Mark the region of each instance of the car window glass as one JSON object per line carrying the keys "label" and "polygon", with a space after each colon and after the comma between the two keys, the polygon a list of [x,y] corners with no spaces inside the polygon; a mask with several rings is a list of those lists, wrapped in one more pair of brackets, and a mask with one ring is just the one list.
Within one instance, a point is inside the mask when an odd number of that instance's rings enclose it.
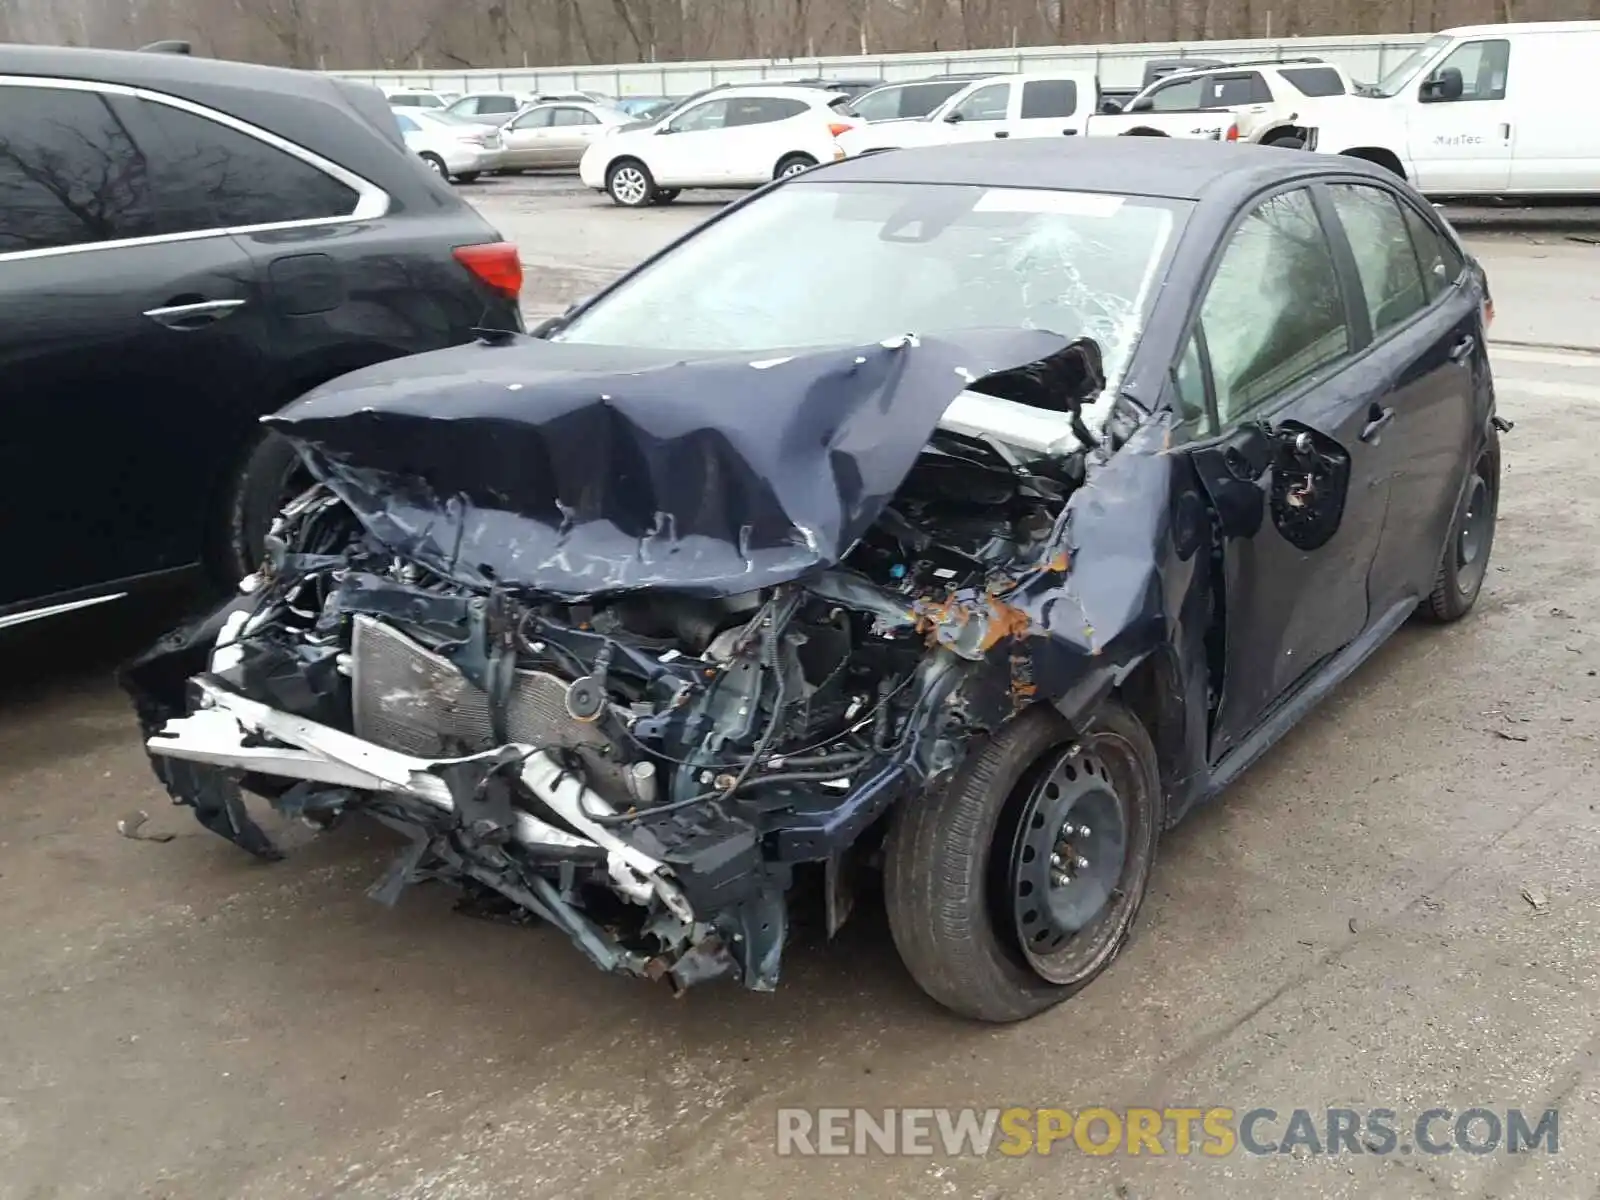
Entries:
{"label": "car window glass", "polygon": [[1035,80],[1027,82],[1023,85],[1021,115],[1022,119],[1039,118],[1060,118],[1072,115],[1076,111],[1077,97],[1076,83],[1072,80]]}
{"label": "car window glass", "polygon": [[67,246],[146,236],[160,232],[152,198],[148,164],[143,153],[99,94],[81,91],[6,87],[0,93],[0,253]]}
{"label": "car window glass", "polygon": [[965,121],[979,121],[1002,120],[1006,117],[1009,89],[1009,84],[996,84],[981,87],[960,101],[954,110]]}
{"label": "car window glass", "polygon": [[1191,334],[1174,373],[1174,381],[1179,420],[1186,425],[1193,427],[1200,425],[1206,417],[1204,376],[1197,335]]}
{"label": "car window glass", "polygon": [[153,152],[153,169],[164,223],[173,232],[226,227],[252,226],[350,215],[360,199],[352,188],[318,168],[257,138],[198,115],[152,101],[143,103],[143,112],[164,137],[159,153]]}
{"label": "car window glass", "polygon": [[554,110],[548,107],[532,110],[515,119],[511,124],[512,129],[522,130],[548,127],[551,123]]}
{"label": "car window glass", "polygon": [[1333,203],[1348,237],[1355,258],[1374,333],[1381,334],[1427,306],[1429,298],[1398,200],[1382,188],[1342,183],[1329,188]]}
{"label": "car window glass", "polygon": [[1436,299],[1451,287],[1463,271],[1465,263],[1456,248],[1430,224],[1424,216],[1409,204],[1402,204],[1403,215],[1420,264],[1430,300]]}
{"label": "car window glass", "polygon": [[902,104],[909,88],[891,88],[863,96],[851,105],[851,112],[867,121],[888,120],[902,116]]}
{"label": "car window glass", "polygon": [[1445,59],[1436,72],[1452,68],[1459,71],[1462,77],[1463,89],[1460,101],[1500,100],[1505,98],[1509,52],[1509,42],[1502,39],[1467,42],[1461,44]]}
{"label": "car window glass", "polygon": [[1202,306],[1202,320],[1210,358],[1219,420],[1225,429],[1279,393],[1350,351],[1349,331],[1331,249],[1308,192],[1298,189],[1272,196],[1253,209],[1230,238]]}
{"label": "car window glass", "polygon": [[571,126],[594,125],[599,123],[598,119],[586,110],[570,107],[562,107],[555,110],[550,123],[554,126]]}
{"label": "car window glass", "polygon": [[756,97],[743,99],[730,100],[726,123],[728,127],[756,125],[789,119],[808,110],[809,106],[803,101],[791,98]]}
{"label": "car window glass", "polygon": [[403,133],[414,133],[420,131],[420,127],[417,123],[404,114],[396,113],[395,115],[397,123]]}
{"label": "car window glass", "polygon": [[720,99],[700,104],[686,111],[671,122],[671,128],[676,132],[703,131],[723,128],[727,121],[729,101]]}
{"label": "car window glass", "polygon": [[919,85],[904,89],[900,102],[898,116],[906,118],[920,118],[928,115],[966,85],[959,81],[948,81],[939,83]]}
{"label": "car window glass", "polygon": [[1260,74],[1255,72],[1212,76],[1205,95],[1205,104],[1209,107],[1227,107],[1271,102],[1271,94]]}
{"label": "car window glass", "polygon": [[1183,111],[1201,108],[1203,92],[1210,77],[1202,76],[1179,80],[1163,85],[1150,95],[1151,111]]}
{"label": "car window glass", "polygon": [[515,97],[509,96],[488,96],[478,98],[476,113],[508,113],[515,112],[519,106]]}
{"label": "car window glass", "polygon": [[1310,97],[1324,97],[1345,94],[1343,81],[1338,71],[1331,67],[1309,67],[1305,68],[1285,68],[1280,71],[1281,76],[1303,95]]}

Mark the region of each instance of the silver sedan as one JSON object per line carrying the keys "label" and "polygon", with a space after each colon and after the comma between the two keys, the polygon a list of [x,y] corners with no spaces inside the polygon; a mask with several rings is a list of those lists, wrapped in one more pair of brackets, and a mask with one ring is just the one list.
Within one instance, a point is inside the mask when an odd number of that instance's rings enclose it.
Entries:
{"label": "silver sedan", "polygon": [[634,118],[623,112],[598,103],[564,100],[535,104],[525,109],[501,127],[502,141],[501,171],[516,172],[533,167],[561,167],[576,168],[586,149],[595,139],[615,127],[632,122]]}

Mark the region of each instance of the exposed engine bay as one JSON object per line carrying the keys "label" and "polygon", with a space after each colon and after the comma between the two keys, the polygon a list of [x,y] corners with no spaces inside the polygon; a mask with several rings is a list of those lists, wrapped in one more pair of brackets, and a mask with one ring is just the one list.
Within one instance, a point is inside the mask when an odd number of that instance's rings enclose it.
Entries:
{"label": "exposed engine bay", "polygon": [[[763,990],[775,985],[797,868],[818,863],[827,881],[829,933],[844,919],[838,885],[845,858],[896,801],[929,786],[960,762],[970,739],[1034,696],[1030,648],[1045,640],[1007,596],[1067,569],[1065,514],[1088,469],[1093,438],[1044,456],[954,422],[930,430],[910,422],[915,442],[898,485],[853,510],[870,518],[858,534],[844,522],[837,554],[808,543],[819,563],[788,578],[753,570],[750,590],[658,584],[574,596],[569,588],[485,579],[488,568],[441,569],[440,538],[405,544],[365,507],[374,495],[403,488],[323,441],[301,445],[320,482],[286,508],[268,536],[266,562],[228,609],[164,642],[128,671],[159,776],[212,829],[267,858],[279,852],[249,813],[245,792],[322,828],[360,811],[403,833],[409,846],[372,893],[390,904],[407,883],[441,879],[463,888],[477,904],[556,925],[601,967],[688,986],[721,975]],[[1098,388],[1097,361],[1083,355],[1061,411]],[[1056,393],[1062,385],[1034,369],[1024,377]]]}

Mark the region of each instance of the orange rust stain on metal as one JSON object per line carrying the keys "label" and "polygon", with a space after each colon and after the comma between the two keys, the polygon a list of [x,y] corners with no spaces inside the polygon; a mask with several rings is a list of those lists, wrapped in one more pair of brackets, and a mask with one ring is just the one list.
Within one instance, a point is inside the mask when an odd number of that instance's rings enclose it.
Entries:
{"label": "orange rust stain on metal", "polygon": [[1058,551],[1048,564],[1048,568],[1052,573],[1065,574],[1070,568],[1070,556],[1065,549]]}
{"label": "orange rust stain on metal", "polygon": [[981,649],[987,651],[1006,637],[1022,638],[1027,636],[1031,629],[1031,621],[1023,610],[1007,603],[998,597],[991,595],[986,598],[990,611],[991,618],[980,645]]}

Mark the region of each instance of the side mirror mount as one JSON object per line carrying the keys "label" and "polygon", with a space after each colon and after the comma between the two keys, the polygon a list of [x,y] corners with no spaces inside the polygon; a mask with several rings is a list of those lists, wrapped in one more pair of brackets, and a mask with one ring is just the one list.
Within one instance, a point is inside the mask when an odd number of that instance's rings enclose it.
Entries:
{"label": "side mirror mount", "polygon": [[1460,70],[1452,67],[1445,67],[1435,72],[1425,80],[1420,91],[1419,99],[1422,103],[1455,101],[1460,99],[1464,92],[1464,81]]}
{"label": "side mirror mount", "polygon": [[964,119],[962,114],[957,110],[953,110],[942,119],[947,123],[954,124],[958,124]]}
{"label": "side mirror mount", "polygon": [[1130,103],[1129,107],[1124,111],[1135,112],[1146,112],[1153,111],[1153,99],[1149,97],[1142,97],[1137,100]]}

